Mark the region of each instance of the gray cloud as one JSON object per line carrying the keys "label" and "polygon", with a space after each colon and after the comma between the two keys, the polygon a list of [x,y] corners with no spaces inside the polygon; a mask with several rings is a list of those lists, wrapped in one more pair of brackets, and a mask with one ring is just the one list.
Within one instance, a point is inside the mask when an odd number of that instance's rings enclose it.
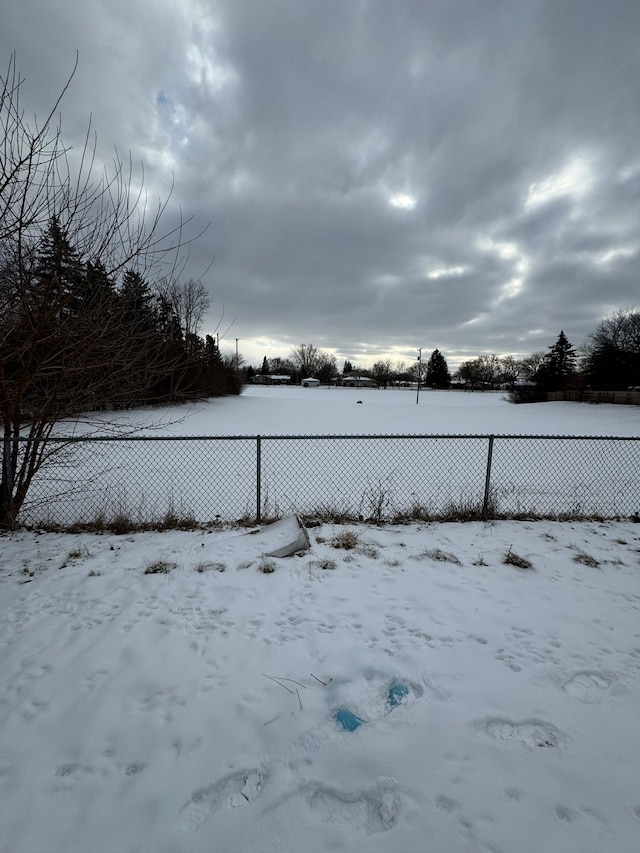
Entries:
{"label": "gray cloud", "polygon": [[3,56],[16,49],[30,109],[42,113],[61,87],[79,50],[80,63],[62,109],[65,137],[78,144],[90,113],[105,161],[115,146],[144,161],[148,189],[164,195],[174,183],[169,219],[178,209],[210,229],[191,251],[187,273],[198,274],[216,257],[205,279],[214,300],[211,329],[225,306],[223,327],[236,318],[230,334],[254,363],[304,340],[365,361],[384,355],[413,358],[417,347],[440,348],[452,361],[486,352],[525,354],[553,343],[561,327],[579,345],[608,310],[638,303],[640,169],[638,104],[640,5],[634,0],[529,0],[525,2],[460,0],[394,3],[233,0],[121,0],[68,0],[48,3],[25,0],[4,11],[0,43]]}

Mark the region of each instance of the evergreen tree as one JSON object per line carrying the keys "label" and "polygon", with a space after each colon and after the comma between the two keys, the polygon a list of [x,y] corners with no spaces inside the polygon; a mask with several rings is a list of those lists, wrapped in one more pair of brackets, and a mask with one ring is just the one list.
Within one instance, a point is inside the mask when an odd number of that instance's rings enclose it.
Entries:
{"label": "evergreen tree", "polygon": [[343,375],[346,375],[350,373],[354,370],[352,363],[347,359],[345,359],[343,367]]}
{"label": "evergreen tree", "polygon": [[268,360],[266,356],[264,356],[262,365],[261,370],[261,375],[267,375],[270,373],[269,364]]}
{"label": "evergreen tree", "polygon": [[115,294],[115,288],[113,280],[108,274],[103,262],[98,261],[95,263],[87,262],[85,270],[85,281],[83,291],[83,299],[84,305],[90,309],[102,307],[106,310],[109,305],[113,302]]}
{"label": "evergreen tree", "polygon": [[56,310],[59,319],[77,312],[80,308],[80,301],[85,279],[85,268],[77,250],[70,242],[58,218],[54,216],[50,221],[47,229],[39,244],[32,283],[34,288],[33,293],[36,304],[45,305]]}
{"label": "evergreen tree", "polygon": [[[181,346],[183,342],[183,335],[179,319],[170,302],[161,295],[157,299],[156,320],[157,324],[161,334],[166,341]],[[150,317],[151,323],[155,321]]]}
{"label": "evergreen tree", "polygon": [[439,350],[435,349],[429,359],[426,370],[425,385],[436,388],[446,388],[450,385],[451,378],[446,360]]}
{"label": "evergreen tree", "polygon": [[222,363],[222,358],[220,354],[218,345],[212,335],[207,334],[205,338],[205,359],[208,367],[213,368],[219,367]]}
{"label": "evergreen tree", "polygon": [[[125,270],[119,292],[119,300],[124,317],[134,326],[141,326],[147,328],[159,326],[158,318],[155,311],[154,298],[148,283],[139,272],[132,270]],[[165,317],[163,325],[169,326],[169,317]]]}
{"label": "evergreen tree", "polygon": [[555,343],[549,350],[535,377],[537,384],[543,386],[546,391],[557,391],[566,389],[569,377],[575,373],[577,356],[574,348],[567,338],[562,329]]}

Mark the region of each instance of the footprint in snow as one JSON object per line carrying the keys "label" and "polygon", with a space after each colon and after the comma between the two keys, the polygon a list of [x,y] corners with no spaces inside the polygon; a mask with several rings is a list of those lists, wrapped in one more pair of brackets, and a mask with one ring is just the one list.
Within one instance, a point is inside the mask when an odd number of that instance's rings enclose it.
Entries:
{"label": "footprint in snow", "polygon": [[614,682],[613,677],[606,673],[594,671],[585,671],[576,672],[563,686],[563,690],[570,695],[583,701],[588,702],[597,702],[604,691],[608,690]]}
{"label": "footprint in snow", "polygon": [[59,766],[55,771],[55,779],[51,784],[50,789],[54,791],[69,791],[75,788],[78,783],[82,783],[85,779],[94,773],[94,768],[89,765],[85,765],[78,763],[70,763]]}
{"label": "footprint in snow", "polygon": [[397,782],[394,778],[381,777],[374,788],[355,792],[345,792],[328,786],[318,785],[306,785],[304,791],[310,811],[323,822],[339,826],[357,833],[373,834],[390,830],[396,823],[400,809],[401,801]]}
{"label": "footprint in snow", "polygon": [[510,743],[518,743],[530,747],[551,748],[559,746],[566,738],[555,726],[548,722],[539,720],[528,720],[517,722],[499,718],[489,718],[472,723],[472,728],[477,735],[487,737],[494,741]]}
{"label": "footprint in snow", "polygon": [[214,813],[222,808],[234,808],[245,806],[255,800],[261,793],[267,777],[265,771],[253,769],[230,775],[207,787],[195,791],[192,795],[190,801],[181,809],[180,823],[184,829],[196,830]]}
{"label": "footprint in snow", "polygon": [[[376,789],[357,793],[346,793],[323,787],[305,788],[310,806],[327,822],[343,824],[368,833],[384,831],[394,826],[399,806],[396,780],[379,779]],[[189,830],[197,829],[214,813],[222,808],[234,808],[249,804],[261,794],[268,775],[266,769],[253,769],[230,775],[207,787],[196,790],[180,811],[180,825]],[[339,708],[332,714],[338,730],[352,732],[365,722],[388,714],[396,708],[423,694],[423,688],[416,684],[411,684],[396,679],[382,689],[382,681],[374,691],[380,695],[375,703],[375,712],[365,719],[346,708]],[[308,731],[303,738],[308,749],[310,741]],[[369,675],[367,680],[372,683],[379,679]],[[281,756],[279,764],[286,760]]]}

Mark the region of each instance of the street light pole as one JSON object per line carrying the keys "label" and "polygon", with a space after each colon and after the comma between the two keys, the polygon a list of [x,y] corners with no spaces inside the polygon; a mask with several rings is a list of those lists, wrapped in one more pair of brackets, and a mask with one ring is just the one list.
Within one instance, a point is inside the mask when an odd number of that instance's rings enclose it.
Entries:
{"label": "street light pole", "polygon": [[420,389],[421,379],[421,356],[422,348],[418,348],[418,380],[417,387],[416,404],[418,404],[419,400]]}
{"label": "street light pole", "polygon": [[236,349],[236,356],[235,360],[236,366],[236,377],[237,383],[239,380],[239,363],[238,342],[238,338],[235,339]]}

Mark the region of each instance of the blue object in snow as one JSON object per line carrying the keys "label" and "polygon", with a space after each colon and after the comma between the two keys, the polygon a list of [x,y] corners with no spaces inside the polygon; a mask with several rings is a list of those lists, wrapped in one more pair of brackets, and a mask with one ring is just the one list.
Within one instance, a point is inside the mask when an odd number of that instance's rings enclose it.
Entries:
{"label": "blue object in snow", "polygon": [[394,682],[389,689],[388,698],[389,705],[392,709],[403,703],[403,700],[407,698],[409,691],[408,686],[400,682]]}
{"label": "blue object in snow", "polygon": [[347,709],[341,708],[335,712],[334,717],[337,723],[342,730],[350,732],[354,731],[365,722],[365,721],[355,715]]}
{"label": "blue object in snow", "polygon": [[[360,718],[345,708],[341,708],[334,712],[334,718],[339,727],[344,731],[353,732],[367,721]],[[389,689],[387,699],[390,711],[402,704],[409,694],[409,688],[406,684],[396,681],[392,683]]]}

